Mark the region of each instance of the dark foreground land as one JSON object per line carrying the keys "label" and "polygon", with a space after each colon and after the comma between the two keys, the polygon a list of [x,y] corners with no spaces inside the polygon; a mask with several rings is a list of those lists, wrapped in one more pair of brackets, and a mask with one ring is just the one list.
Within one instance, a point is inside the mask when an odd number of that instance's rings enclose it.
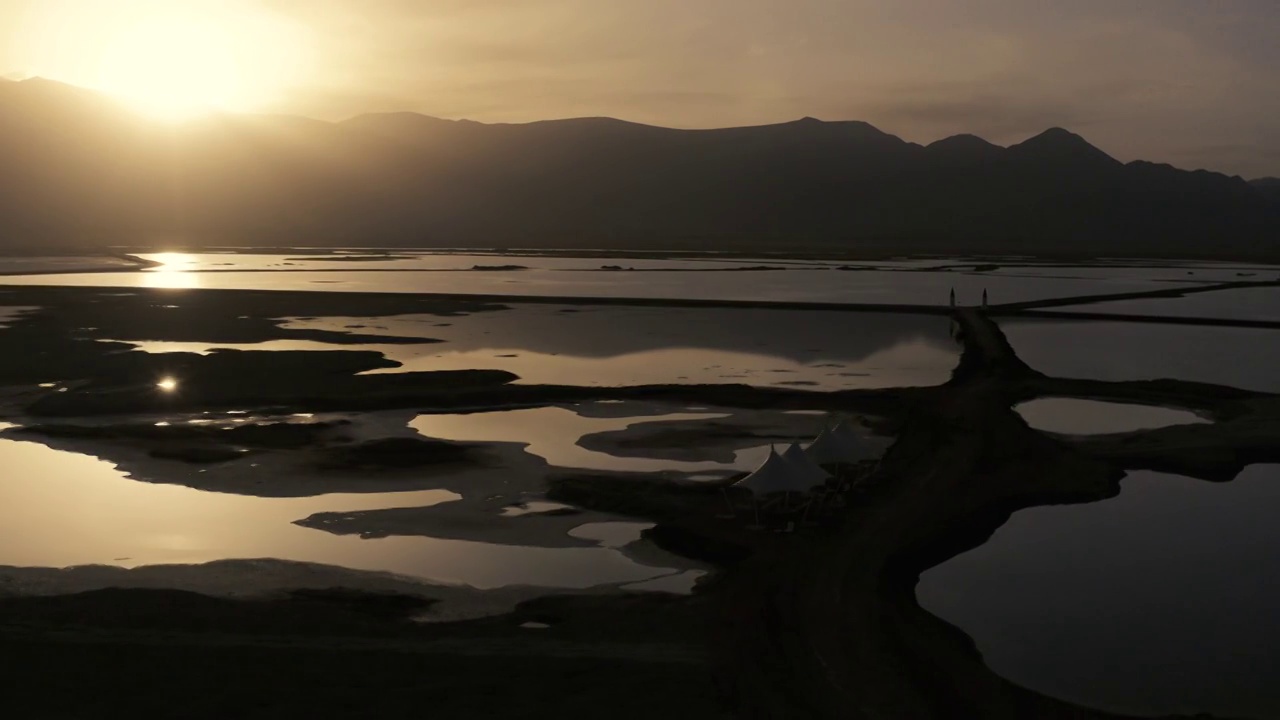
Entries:
{"label": "dark foreground land", "polygon": [[[324,353],[326,360],[291,360],[288,353],[224,353],[186,358],[183,374],[197,390],[172,397],[155,393],[156,359],[143,354],[111,355],[109,345],[78,338],[69,329],[152,322],[164,337],[216,333],[224,343],[279,336],[265,317],[404,312],[390,296],[375,308],[324,309],[327,300],[282,293],[264,307],[258,294],[178,320],[160,310],[141,311],[148,294],[114,297],[99,291],[37,290],[8,302],[46,308],[4,332],[22,351],[0,361],[0,380],[10,386],[53,381],[71,383],[69,390],[13,398],[27,418],[240,407],[246,402],[298,412],[332,409],[510,407],[592,399],[659,399],[726,406],[855,411],[877,414],[897,440],[877,466],[845,469],[857,479],[843,506],[796,533],[760,532],[720,518],[719,492],[642,479],[569,476],[552,478],[549,498],[655,521],[649,537],[666,548],[719,566],[691,597],[642,594],[548,597],[523,603],[510,615],[459,623],[421,624],[409,620],[428,600],[338,590],[234,601],[160,590],[108,590],[54,598],[0,597],[0,654],[15,659],[0,676],[0,690],[13,717],[541,717],[545,716],[831,718],[1119,718],[1039,695],[992,674],[967,635],[919,608],[913,590],[921,572],[985,541],[1015,510],[1041,504],[1096,501],[1115,495],[1125,470],[1151,468],[1222,482],[1250,463],[1280,461],[1280,397],[1176,380],[1120,383],[1048,378],[1018,359],[995,323],[976,309],[954,313],[965,353],[950,382],[933,388],[823,393],[726,385],[617,388],[516,386],[493,374],[354,376],[355,369],[381,361],[374,353]],[[1018,401],[1051,394],[1191,408],[1216,420],[1212,426],[1178,427],[1072,442],[1033,431],[1010,407]],[[237,377],[235,390],[218,384]]]}
{"label": "dark foreground land", "polygon": [[[54,718],[127,717],[219,718],[392,717],[542,717],[552,712],[584,717],[606,716],[641,718],[660,713],[710,717],[725,716],[713,691],[714,674],[697,649],[651,641],[622,606],[609,618],[594,616],[579,631],[567,626],[544,638],[508,619],[428,630],[404,621],[401,612],[413,609],[375,596],[330,600],[232,601],[173,591],[102,591],[66,597],[13,599],[0,602],[5,618],[0,634],[0,652],[13,659],[0,682],[11,717]],[[660,609],[648,615],[688,627]],[[598,641],[591,626],[615,628]]]}

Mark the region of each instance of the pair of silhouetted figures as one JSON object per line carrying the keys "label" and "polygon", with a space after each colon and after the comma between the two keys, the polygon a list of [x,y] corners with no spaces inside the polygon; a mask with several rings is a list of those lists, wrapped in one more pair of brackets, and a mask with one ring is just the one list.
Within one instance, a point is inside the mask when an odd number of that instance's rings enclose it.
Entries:
{"label": "pair of silhouetted figures", "polygon": [[[956,297],[954,287],[950,291],[950,307],[956,307]],[[986,308],[988,304],[988,297],[987,290],[984,288],[982,292],[982,307]]]}

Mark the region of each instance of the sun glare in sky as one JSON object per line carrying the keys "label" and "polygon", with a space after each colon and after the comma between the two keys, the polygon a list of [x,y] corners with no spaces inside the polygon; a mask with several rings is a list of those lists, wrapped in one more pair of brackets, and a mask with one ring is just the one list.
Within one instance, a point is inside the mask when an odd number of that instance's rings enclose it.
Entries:
{"label": "sun glare in sky", "polygon": [[132,26],[123,28],[109,44],[100,61],[99,82],[101,89],[127,99],[145,112],[163,119],[178,120],[212,109],[224,109],[243,102],[241,70],[238,66],[233,40],[225,29],[200,23],[196,18],[177,15],[138,18]]}
{"label": "sun glare in sky", "polygon": [[27,73],[93,88],[121,97],[139,111],[158,119],[179,121],[217,110],[254,111],[279,102],[289,86],[303,79],[305,38],[298,28],[256,6],[235,0],[46,0],[26,17],[24,38]]}

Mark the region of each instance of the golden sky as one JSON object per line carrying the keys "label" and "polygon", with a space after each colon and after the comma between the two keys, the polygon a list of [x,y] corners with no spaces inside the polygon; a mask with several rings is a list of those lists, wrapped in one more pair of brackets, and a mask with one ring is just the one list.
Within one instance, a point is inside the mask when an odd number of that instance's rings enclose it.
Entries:
{"label": "golden sky", "polygon": [[0,0],[0,73],[13,77],[38,75],[121,94],[154,114],[177,118],[209,105],[239,111],[291,113],[333,120],[368,112],[411,110],[439,116],[497,122],[603,115],[676,127],[708,127],[785,121],[808,115],[826,119],[861,119],[918,143],[966,131],[1006,144],[1056,125],[1074,129],[1120,159],[1144,158],[1253,176],[1280,172],[1280,0],[627,0]]}

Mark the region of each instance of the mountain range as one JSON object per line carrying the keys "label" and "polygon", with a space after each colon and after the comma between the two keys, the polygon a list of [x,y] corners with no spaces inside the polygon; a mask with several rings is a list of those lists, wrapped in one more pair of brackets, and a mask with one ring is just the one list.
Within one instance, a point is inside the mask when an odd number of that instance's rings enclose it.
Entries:
{"label": "mountain range", "polygon": [[768,249],[1048,255],[1267,256],[1280,253],[1280,179],[1254,180],[1139,161],[1123,164],[1069,131],[1054,128],[1007,148],[964,134],[923,146],[900,139],[863,122],[825,122],[810,118],[775,125],[707,130],[676,130],[599,117],[503,125],[446,120],[410,113],[372,114],[332,123],[291,116],[217,114],[174,126],[145,120],[105,95],[47,80],[0,81],[0,248],[123,244],[141,246],[251,245],[505,247],[742,250]]}

